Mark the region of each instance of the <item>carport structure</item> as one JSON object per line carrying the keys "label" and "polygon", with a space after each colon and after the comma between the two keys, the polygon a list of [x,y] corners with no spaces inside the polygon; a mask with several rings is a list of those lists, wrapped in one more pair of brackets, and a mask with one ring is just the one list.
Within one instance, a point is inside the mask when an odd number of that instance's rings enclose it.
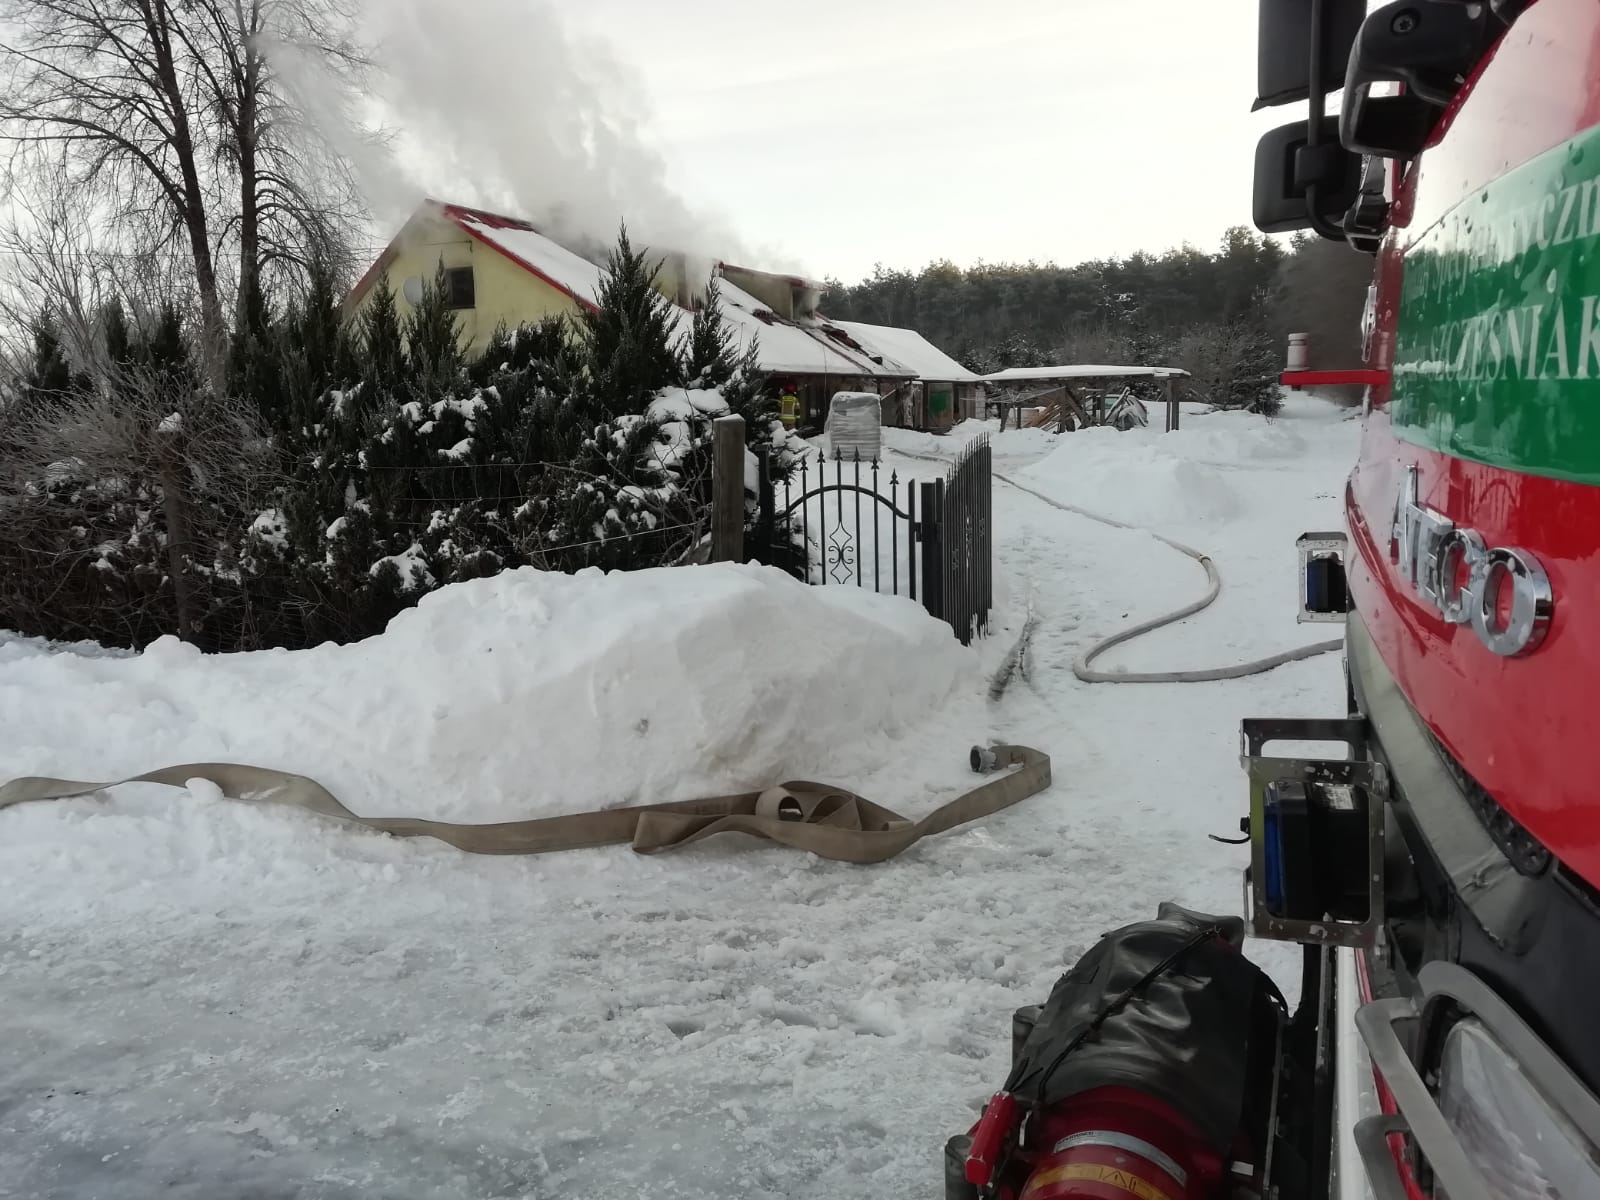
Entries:
{"label": "carport structure", "polygon": [[1178,368],[1159,366],[1074,364],[1054,366],[1010,368],[982,376],[982,383],[1005,387],[1031,384],[1054,385],[1043,392],[1016,398],[991,398],[986,401],[987,411],[999,410],[1001,417],[1001,430],[1005,428],[1008,412],[1015,411],[1017,428],[1021,428],[1023,407],[1040,407],[1040,401],[1047,401],[1035,424],[1046,424],[1053,409],[1058,432],[1066,432],[1069,419],[1076,418],[1080,427],[1105,424],[1107,415],[1103,393],[1087,406],[1073,385],[1101,384],[1119,380],[1150,379],[1164,381],[1167,414],[1166,427],[1169,432],[1180,427],[1176,381],[1188,377],[1188,372]]}

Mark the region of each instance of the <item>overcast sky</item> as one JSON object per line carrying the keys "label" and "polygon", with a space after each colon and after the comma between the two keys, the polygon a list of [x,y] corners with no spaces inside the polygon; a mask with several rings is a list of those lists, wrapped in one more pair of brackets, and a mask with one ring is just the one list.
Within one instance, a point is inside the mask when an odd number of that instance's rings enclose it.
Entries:
{"label": "overcast sky", "polygon": [[1253,146],[1262,131],[1299,114],[1290,108],[1253,115],[1256,4],[1239,0],[696,0],[558,0],[568,23],[605,41],[622,66],[633,70],[651,116],[640,134],[662,153],[670,182],[693,207],[714,209],[758,256],[780,256],[814,273],[859,279],[878,262],[911,269],[945,256],[959,263],[1079,259],[1192,242],[1209,248],[1228,224],[1248,224]]}

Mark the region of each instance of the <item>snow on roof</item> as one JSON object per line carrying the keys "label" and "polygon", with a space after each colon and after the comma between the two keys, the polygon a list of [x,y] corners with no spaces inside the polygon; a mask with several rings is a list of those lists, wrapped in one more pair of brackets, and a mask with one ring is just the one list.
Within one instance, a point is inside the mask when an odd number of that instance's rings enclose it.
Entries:
{"label": "snow on roof", "polygon": [[475,238],[489,245],[590,308],[596,307],[602,271],[599,266],[565,248],[527,223],[446,205],[444,215]]}
{"label": "snow on roof", "polygon": [[982,381],[995,383],[1061,380],[1085,378],[1124,378],[1133,377],[1156,378],[1187,377],[1189,373],[1176,367],[1154,366],[1074,364],[1057,366],[1022,368],[1010,368],[983,376]]}
{"label": "snow on roof", "polygon": [[920,379],[945,382],[976,382],[979,377],[937,348],[918,332],[909,329],[843,321],[829,321],[844,330],[865,347],[872,349],[915,373]]}
{"label": "snow on roof", "polygon": [[[725,323],[737,350],[759,336],[759,364],[767,373],[908,379],[918,373],[902,363],[899,355],[885,355],[882,363],[873,360],[879,351],[856,344],[855,336],[836,324],[809,318],[793,321],[777,316],[761,301],[724,278],[720,282]],[[527,220],[429,199],[423,209],[452,224],[591,310],[597,306],[603,268],[543,233]],[[674,303],[672,310],[678,335],[688,336],[694,313]],[[381,256],[350,294],[359,298],[386,263]],[[889,331],[910,336],[934,354],[939,353],[911,331]],[[781,276],[797,286],[819,287],[797,277]]]}
{"label": "snow on roof", "polygon": [[786,272],[776,272],[725,262],[718,265],[724,270],[782,280],[794,287],[817,291],[826,291],[826,284],[822,282]]}
{"label": "snow on roof", "polygon": [[725,321],[734,337],[737,349],[742,350],[753,336],[759,338],[759,361],[762,368],[771,373],[820,374],[839,376],[883,376],[903,379],[908,373],[897,368],[897,364],[877,364],[866,354],[827,336],[826,325],[787,321],[774,315],[768,306],[724,278],[718,281]]}

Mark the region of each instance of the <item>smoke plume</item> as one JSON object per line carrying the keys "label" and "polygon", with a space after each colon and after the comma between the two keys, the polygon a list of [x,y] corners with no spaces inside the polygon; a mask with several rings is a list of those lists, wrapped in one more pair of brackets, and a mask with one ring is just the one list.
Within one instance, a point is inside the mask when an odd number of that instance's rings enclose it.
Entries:
{"label": "smoke plume", "polygon": [[648,102],[606,46],[568,30],[545,0],[368,0],[367,20],[379,71],[377,106],[389,131],[392,168],[366,170],[373,217],[392,231],[424,194],[524,217],[588,256],[604,253],[625,219],[632,238],[659,251],[679,250],[699,259],[736,256],[740,250],[726,229],[685,202],[668,184],[666,162],[647,140]]}

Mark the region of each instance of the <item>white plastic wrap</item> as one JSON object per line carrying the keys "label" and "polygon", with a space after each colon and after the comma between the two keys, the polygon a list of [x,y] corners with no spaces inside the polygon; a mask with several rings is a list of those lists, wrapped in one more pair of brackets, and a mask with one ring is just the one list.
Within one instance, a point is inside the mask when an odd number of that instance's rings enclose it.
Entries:
{"label": "white plastic wrap", "polygon": [[862,461],[874,460],[879,456],[881,441],[881,398],[877,393],[854,392],[838,392],[832,397],[825,429],[834,453],[842,454],[847,461],[858,454]]}

